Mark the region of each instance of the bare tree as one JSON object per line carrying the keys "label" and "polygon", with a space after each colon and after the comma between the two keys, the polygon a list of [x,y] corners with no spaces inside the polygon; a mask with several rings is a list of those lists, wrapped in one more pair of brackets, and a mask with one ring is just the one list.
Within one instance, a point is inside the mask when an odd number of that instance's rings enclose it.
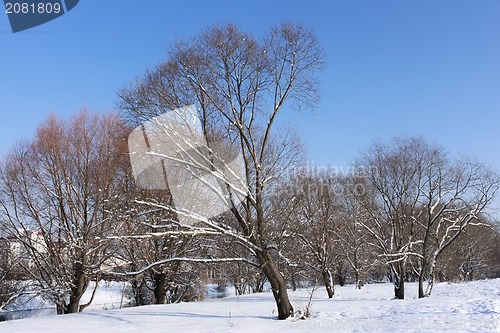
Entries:
{"label": "bare tree", "polygon": [[408,140],[397,140],[391,145],[378,144],[373,146],[365,156],[358,168],[361,176],[366,178],[367,182],[366,190],[374,194],[360,196],[360,202],[371,218],[367,220],[360,220],[361,225],[367,230],[374,239],[380,255],[383,256],[390,270],[396,299],[404,299],[404,283],[408,260],[410,256],[415,254],[414,249],[419,242],[416,238],[416,226],[413,218],[418,207],[419,171],[423,152],[420,148],[420,141],[413,139]]}
{"label": "bare tree", "polygon": [[[422,241],[422,270],[419,280],[419,297],[427,296],[431,294],[435,279],[435,273],[438,260],[445,249],[455,242],[468,226],[481,225],[482,216],[487,212],[500,186],[500,179],[497,174],[480,163],[465,159],[450,163],[444,170],[440,170],[438,179],[430,178],[435,181],[430,183],[428,178],[424,183],[426,185],[419,189],[422,193],[422,204],[425,208],[425,212],[419,221],[423,221],[420,225],[424,230],[424,237]],[[426,292],[423,294],[422,279],[424,268],[428,268]],[[428,267],[426,260],[427,256],[429,258]],[[426,252],[431,248],[430,255]]]}
{"label": "bare tree", "polygon": [[[199,167],[199,158],[204,159],[204,164],[209,166],[207,171],[227,193],[220,200],[225,203],[237,222],[237,228],[227,228],[202,217],[187,213],[166,205],[161,207],[196,218],[205,227],[204,233],[221,233],[233,236],[234,240],[247,248],[253,256],[271,284],[278,311],[278,319],[284,319],[293,314],[293,308],[288,298],[286,282],[276,263],[276,256],[269,238],[269,222],[265,208],[267,192],[272,181],[282,175],[293,161],[293,137],[287,136],[282,140],[274,135],[277,120],[282,112],[309,107],[317,101],[315,74],[323,65],[323,52],[312,32],[301,26],[286,23],[273,28],[261,42],[232,25],[211,28],[191,40],[184,40],[173,46],[169,60],[146,74],[145,78],[119,93],[122,100],[121,107],[126,118],[136,124],[172,109],[191,104],[196,105],[203,133],[209,147],[204,158],[192,151],[196,156],[189,156],[189,152],[183,150],[185,169]],[[216,164],[213,137],[221,136],[233,144],[242,157],[243,177],[239,177],[236,184],[219,175],[223,172]],[[175,157],[163,154],[162,158],[171,162]],[[238,205],[237,194],[243,195],[242,204]],[[146,199],[143,204],[151,205]],[[244,192],[237,193],[242,187]]]}
{"label": "bare tree", "polygon": [[[167,200],[170,195],[166,190],[158,193],[149,193],[134,188],[135,195],[126,199],[127,195],[122,195],[126,202],[117,208],[126,214],[121,215],[121,223],[111,238],[119,240],[117,254],[119,254],[120,262],[126,262],[127,266],[116,267],[114,272],[126,270],[137,271],[152,264],[165,259],[188,255],[192,252],[198,253],[197,244],[192,235],[183,236],[179,231],[179,227],[172,212],[161,209],[150,209],[143,205],[133,203],[134,198],[147,198],[151,199],[160,197]],[[136,298],[136,305],[142,305],[151,303],[162,304],[176,302],[182,293],[173,292],[186,287],[179,281],[183,278],[181,273],[183,266],[181,262],[172,262],[161,265],[154,265],[149,269],[133,277],[132,284]],[[153,299],[149,302],[147,289],[152,293]],[[194,281],[186,281],[191,284]]]}
{"label": "bare tree", "polygon": [[126,128],[118,115],[98,116],[84,111],[66,122],[52,116],[38,128],[35,138],[30,142],[19,146],[5,159],[0,172],[0,197],[1,217],[8,234],[20,242],[32,265],[23,267],[44,297],[56,303],[58,314],[82,311],[88,304],[80,304],[80,300],[92,277],[98,279],[102,264],[108,257],[106,237],[111,233],[113,220],[109,210],[117,193],[116,180],[126,160]]}
{"label": "bare tree", "polygon": [[364,196],[366,202],[366,182],[364,178],[360,178],[355,175],[348,175],[338,178],[338,190],[337,201],[339,206],[337,215],[337,220],[338,230],[336,234],[343,253],[342,258],[348,263],[353,274],[356,287],[360,289],[369,277],[372,271],[379,267],[381,264],[376,252],[373,249],[371,235],[362,225],[370,220],[370,216],[360,203],[360,198]]}
{"label": "bare tree", "polygon": [[287,258],[293,258],[294,264],[305,265],[309,271],[313,270],[320,279],[325,287],[329,298],[333,297],[335,292],[333,272],[335,264],[342,255],[342,251],[337,234],[337,220],[338,206],[334,189],[336,178],[325,175],[309,175],[305,170],[289,178],[276,193],[274,200],[274,220],[279,221],[288,240],[282,246]]}
{"label": "bare tree", "polygon": [[[419,281],[419,297],[430,295],[435,278],[435,271],[438,260],[443,251],[452,244],[468,225],[473,223],[487,209],[499,187],[499,180],[496,174],[479,163],[466,160],[450,161],[442,148],[427,144],[422,138],[410,138],[406,139],[395,139],[391,144],[375,144],[365,156],[359,168],[361,176],[365,177],[374,194],[375,201],[360,197],[360,202],[369,214],[371,219],[361,224],[375,239],[380,255],[384,257],[390,269],[395,289],[395,298],[404,299],[404,280],[409,268],[409,263],[415,259],[418,264],[417,273]],[[426,279],[429,283],[424,293],[423,283]]]}
{"label": "bare tree", "polygon": [[493,278],[498,278],[498,254],[499,250],[498,235],[498,230],[489,219],[481,218],[481,225],[476,222],[468,226],[461,234],[442,254],[438,260],[435,271],[436,279],[440,280],[455,281],[471,281],[476,279]]}

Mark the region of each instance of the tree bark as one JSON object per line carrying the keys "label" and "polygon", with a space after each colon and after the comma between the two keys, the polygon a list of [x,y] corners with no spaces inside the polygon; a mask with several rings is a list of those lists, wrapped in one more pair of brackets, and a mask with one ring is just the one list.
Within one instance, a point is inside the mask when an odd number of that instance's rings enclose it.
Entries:
{"label": "tree bark", "polygon": [[289,299],[287,291],[287,285],[285,280],[279,269],[276,264],[267,250],[256,252],[258,260],[262,270],[266,276],[271,285],[274,298],[277,306],[278,312],[278,319],[283,320],[293,315],[294,311]]}
{"label": "tree bark", "polygon": [[75,264],[75,275],[73,283],[73,287],[71,289],[70,294],[69,301],[63,308],[63,314],[78,313],[80,309],[80,300],[86,290],[88,285],[88,281],[85,273],[83,269],[83,265],[80,263]]}
{"label": "tree bark", "polygon": [[154,291],[155,300],[155,304],[165,304],[167,289],[166,291],[165,285],[166,277],[167,277],[166,273],[153,273],[154,275],[155,286]]}
{"label": "tree bark", "polygon": [[404,300],[404,279],[401,277],[397,278],[395,278],[394,285],[394,287],[395,299],[399,299]]}
{"label": "tree bark", "polygon": [[423,272],[420,272],[420,274],[418,277],[418,298],[423,298],[426,296],[424,290],[424,276]]}
{"label": "tree bark", "polygon": [[329,298],[333,298],[334,294],[334,284],[332,275],[329,269],[327,268],[325,268],[322,272],[322,274],[323,282],[326,288],[327,293]]}

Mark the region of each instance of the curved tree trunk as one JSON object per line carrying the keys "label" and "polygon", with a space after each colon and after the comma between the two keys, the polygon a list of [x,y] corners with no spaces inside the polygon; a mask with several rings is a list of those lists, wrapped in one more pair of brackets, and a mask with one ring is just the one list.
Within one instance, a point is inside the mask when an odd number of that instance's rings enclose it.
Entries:
{"label": "curved tree trunk", "polygon": [[323,282],[326,288],[327,293],[329,298],[333,298],[334,294],[334,283],[332,275],[329,269],[328,268],[324,268],[322,272],[322,276]]}
{"label": "curved tree trunk", "polygon": [[258,260],[262,270],[271,284],[273,295],[277,306],[278,312],[278,319],[282,320],[287,318],[293,315],[294,311],[289,299],[287,289],[287,285],[285,280],[278,267],[271,256],[267,250],[256,252]]}
{"label": "curved tree trunk", "polygon": [[78,263],[76,266],[76,272],[73,281],[73,286],[70,291],[69,298],[69,302],[63,301],[56,305],[57,314],[61,314],[78,313],[80,310],[80,300],[87,288],[88,284],[88,280],[85,275],[82,264]]}

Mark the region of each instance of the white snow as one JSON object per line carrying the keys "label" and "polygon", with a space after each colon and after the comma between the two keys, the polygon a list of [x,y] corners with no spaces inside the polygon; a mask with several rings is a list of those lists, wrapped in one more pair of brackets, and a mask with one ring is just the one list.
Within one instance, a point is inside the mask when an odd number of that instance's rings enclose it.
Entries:
{"label": "white snow", "polygon": [[[358,291],[353,285],[336,288],[336,296],[332,299],[327,299],[324,288],[320,288],[315,292],[312,304],[313,317],[306,320],[289,319],[284,321],[277,320],[274,301],[271,292],[206,300],[202,302],[146,306],[107,311],[97,310],[98,306],[79,314],[33,318],[4,322],[0,323],[0,332],[90,332],[94,333],[117,332],[234,333],[239,332],[262,333],[341,332],[500,332],[500,279],[456,284],[440,283],[436,285],[432,297],[423,299],[416,299],[416,284],[406,284],[405,288],[408,298],[404,300],[392,300],[392,284],[368,284]],[[290,298],[296,310],[304,308],[308,301],[310,290],[301,290],[294,292],[290,291]]]}

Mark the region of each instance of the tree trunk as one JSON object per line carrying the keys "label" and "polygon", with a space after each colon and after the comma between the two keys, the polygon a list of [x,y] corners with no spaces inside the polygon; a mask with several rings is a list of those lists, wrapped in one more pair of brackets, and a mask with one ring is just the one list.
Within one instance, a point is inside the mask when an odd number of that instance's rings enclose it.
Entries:
{"label": "tree trunk", "polygon": [[345,284],[346,279],[344,275],[341,273],[337,273],[337,278],[340,286],[343,287]]}
{"label": "tree trunk", "polygon": [[326,288],[327,293],[329,298],[333,298],[334,294],[334,285],[333,278],[329,269],[328,268],[324,268],[326,269],[323,269],[322,274],[323,282]]}
{"label": "tree trunk", "polygon": [[71,296],[70,294],[70,300],[66,307],[65,311],[66,310],[65,314],[72,313],[77,313],[79,310],[79,301],[81,297],[79,297],[76,295],[72,294]]}
{"label": "tree trunk", "polygon": [[134,297],[135,302],[135,306],[140,306],[145,305],[143,293],[143,284],[142,280],[137,278],[134,278],[130,281]]}
{"label": "tree trunk", "polygon": [[297,288],[297,282],[296,284],[295,274],[293,273],[292,272],[291,277],[292,290],[295,292]]}
{"label": "tree trunk", "polygon": [[153,273],[154,275],[155,289],[154,287],[155,304],[165,304],[167,289],[166,291],[165,285],[166,277],[167,277],[166,273]]}
{"label": "tree trunk", "polygon": [[404,279],[401,277],[397,277],[399,278],[394,278],[394,287],[395,299],[399,299],[404,300]]}
{"label": "tree trunk", "polygon": [[431,295],[435,279],[435,271],[436,261],[435,257],[431,259],[429,267],[428,280],[426,291],[426,295],[429,296]]}
{"label": "tree trunk", "polygon": [[59,315],[65,314],[66,312],[66,305],[64,301],[60,303],[57,303],[56,306],[56,313]]}
{"label": "tree trunk", "polygon": [[62,306],[61,304],[57,309],[58,314],[78,313],[80,309],[79,305],[81,297],[82,297],[86,290],[88,285],[88,281],[83,270],[83,265],[80,263],[76,263],[76,271],[73,282],[73,287],[70,292],[69,302]]}
{"label": "tree trunk", "polygon": [[289,300],[287,289],[287,285],[285,280],[279,269],[267,250],[262,251],[258,251],[256,252],[259,263],[263,272],[266,276],[271,285],[274,298],[277,306],[278,312],[278,319],[283,320],[293,315],[294,311],[292,306]]}
{"label": "tree trunk", "polygon": [[425,257],[420,260],[420,266],[418,270],[418,299],[426,297],[426,295],[424,291],[424,274],[427,263],[425,259],[426,254],[425,243],[424,245],[424,251],[423,249],[424,256]]}
{"label": "tree trunk", "polygon": [[424,291],[424,269],[423,267],[425,267],[424,264],[425,262],[422,263],[422,267],[420,270],[419,269],[418,284],[418,298],[423,298],[427,296]]}

